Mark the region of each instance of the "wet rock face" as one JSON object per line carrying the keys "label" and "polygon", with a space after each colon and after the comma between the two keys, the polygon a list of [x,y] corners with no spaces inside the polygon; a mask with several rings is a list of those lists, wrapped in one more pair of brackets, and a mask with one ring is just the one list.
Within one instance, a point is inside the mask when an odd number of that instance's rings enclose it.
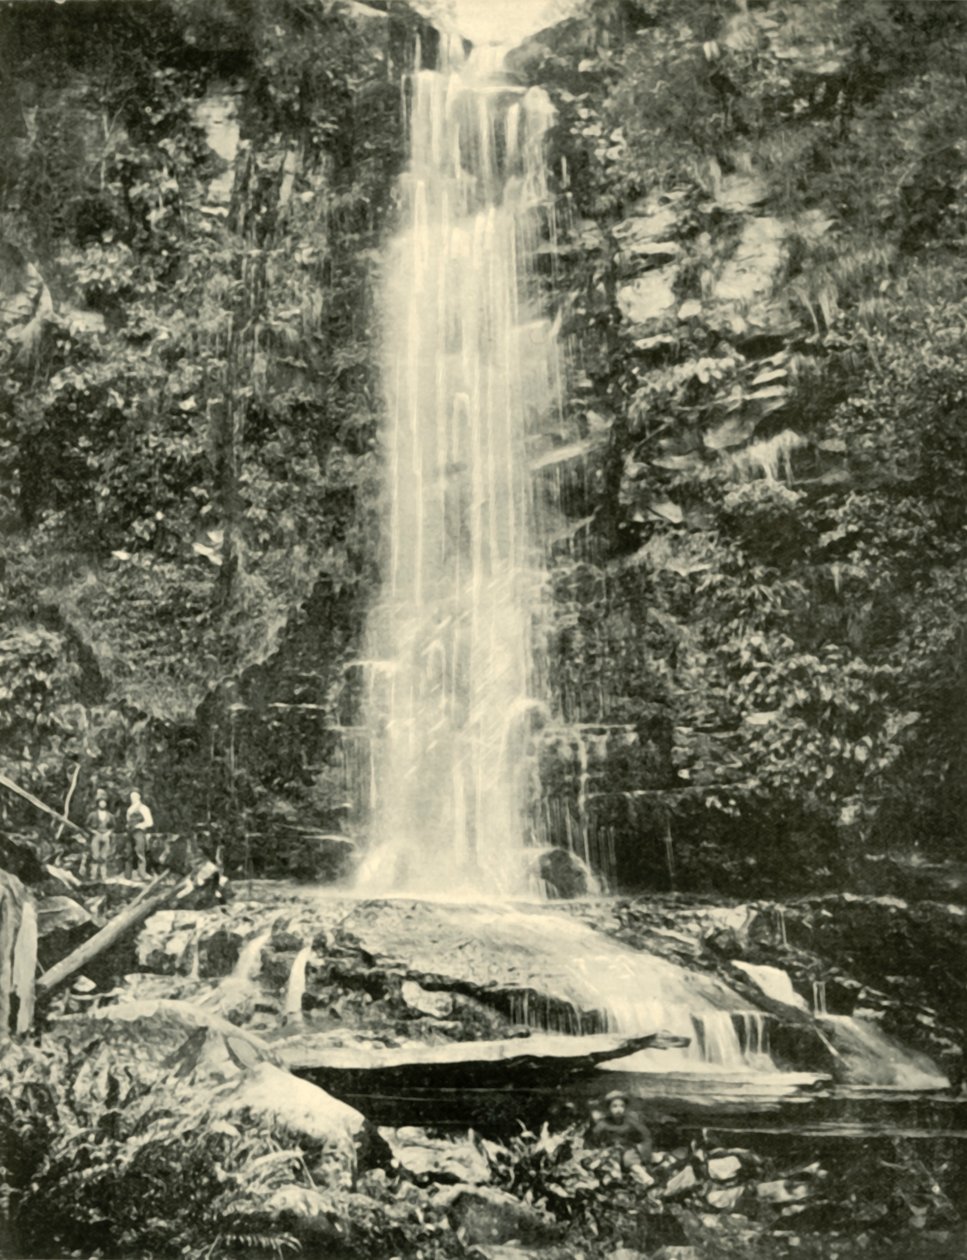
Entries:
{"label": "wet rock face", "polygon": [[194,120],[204,133],[207,144],[221,168],[217,177],[210,182],[207,192],[207,199],[210,207],[227,207],[230,202],[235,178],[235,164],[239,149],[241,133],[239,118],[240,88],[233,89],[228,84],[212,84],[193,108]]}
{"label": "wet rock face", "polygon": [[564,849],[554,848],[541,853],[538,866],[538,874],[545,887],[548,896],[553,899],[570,899],[584,896],[596,890],[595,879],[577,856]]}
{"label": "wet rock face", "polygon": [[737,245],[711,286],[711,296],[714,302],[733,305],[741,311],[754,311],[753,317],[762,325],[766,318],[764,310],[755,311],[756,305],[766,302],[772,295],[785,262],[785,240],[789,229],[780,219],[769,216],[748,218],[743,224]]}
{"label": "wet rock face", "polygon": [[661,319],[673,312],[678,304],[674,287],[678,268],[669,265],[639,277],[618,289],[617,300],[621,314],[633,324],[645,325]]}
{"label": "wet rock face", "polygon": [[198,942],[199,974],[204,977],[218,977],[230,974],[238,961],[243,939],[241,935],[227,926],[221,926],[210,936],[205,937]]}

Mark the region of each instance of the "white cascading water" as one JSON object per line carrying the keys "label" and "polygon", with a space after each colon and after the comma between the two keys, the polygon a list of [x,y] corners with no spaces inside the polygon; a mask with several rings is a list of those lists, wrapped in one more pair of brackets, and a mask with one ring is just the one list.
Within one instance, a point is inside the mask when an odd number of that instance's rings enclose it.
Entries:
{"label": "white cascading water", "polygon": [[[656,955],[635,950],[569,915],[534,906],[469,902],[460,905],[409,901],[397,916],[377,915],[379,951],[416,973],[438,974],[446,958],[458,958],[475,981],[504,996],[514,1021],[541,1031],[576,1035],[609,1032],[632,1036],[664,1030],[690,1039],[685,1049],[644,1051],[614,1065],[624,1070],[652,1072],[724,1073],[775,1072],[769,1052],[766,1018],[716,977],[698,973]],[[365,904],[359,912],[365,924]]]}
{"label": "white cascading water", "polygon": [[[530,469],[545,467],[535,442],[561,415],[562,363],[556,328],[541,309],[535,267],[544,224],[554,225],[544,143],[555,113],[543,89],[519,87],[504,71],[504,49],[484,44],[466,56],[460,38],[442,39],[438,68],[417,67],[408,80],[410,162],[401,182],[402,227],[388,252],[383,303],[386,395],[384,580],[370,621],[365,693],[365,729],[378,734],[369,764],[372,842],[357,881],[364,891],[507,898],[538,891],[527,848],[541,843],[533,727],[547,718],[539,634],[546,587],[545,540]],[[663,1029],[691,1038],[686,1051],[647,1051],[614,1066],[622,1070],[774,1073],[766,1019],[724,984],[652,955],[632,951],[565,917],[470,904],[458,911],[468,949],[480,945],[528,961],[540,999],[519,998],[516,1016],[532,1027],[575,1033],[606,1030],[633,1035]],[[587,755],[581,752],[576,821],[581,834],[555,837],[587,860]],[[300,1011],[308,951],[294,965],[285,1006],[290,1016]],[[787,453],[788,442],[760,459],[767,476]],[[766,991],[780,977],[758,969]]]}
{"label": "white cascading water", "polygon": [[560,407],[560,358],[555,329],[540,312],[533,266],[541,234],[541,210],[549,205],[544,144],[554,113],[544,90],[517,86],[501,71],[501,50],[486,46],[465,57],[461,40],[443,41],[439,70],[416,69],[409,86],[411,161],[401,183],[405,224],[389,250],[384,290],[387,402],[385,576],[370,623],[368,725],[377,732],[373,842],[359,882],[367,890],[431,893],[466,891],[514,896],[529,890],[525,849],[531,840],[535,773],[531,733],[541,688],[534,625],[543,599],[543,556],[528,466],[528,441]]}
{"label": "white cascading water", "polygon": [[306,987],[308,965],[312,955],[312,946],[305,946],[295,955],[286,986],[284,1014],[287,1023],[301,1023],[303,1018],[303,999]]}
{"label": "white cascading water", "polygon": [[228,1005],[235,1001],[243,1000],[255,992],[257,980],[262,964],[262,954],[265,946],[271,938],[271,929],[266,929],[250,937],[241,948],[234,968],[231,974],[222,978],[216,987],[199,1001],[202,1005],[218,1007]]}
{"label": "white cascading water", "polygon": [[[371,620],[366,689],[367,725],[375,732],[373,842],[358,879],[366,891],[507,898],[536,890],[526,852],[538,838],[532,722],[543,713],[541,645],[535,632],[545,597],[544,547],[528,449],[561,408],[561,354],[554,325],[541,312],[534,269],[543,221],[554,222],[546,180],[545,138],[554,113],[544,90],[517,86],[504,74],[502,50],[485,45],[465,58],[460,40],[444,42],[438,70],[416,69],[409,87],[411,159],[401,184],[405,224],[388,252],[384,302],[387,399],[385,577]],[[533,1027],[580,1033],[597,1029],[633,1034],[665,1029],[691,1038],[685,1052],[645,1052],[628,1065],[643,1071],[771,1069],[764,1022],[723,985],[653,956],[631,951],[564,917],[469,904],[458,913],[468,942],[528,959],[544,1002],[521,1000],[518,1018]]]}

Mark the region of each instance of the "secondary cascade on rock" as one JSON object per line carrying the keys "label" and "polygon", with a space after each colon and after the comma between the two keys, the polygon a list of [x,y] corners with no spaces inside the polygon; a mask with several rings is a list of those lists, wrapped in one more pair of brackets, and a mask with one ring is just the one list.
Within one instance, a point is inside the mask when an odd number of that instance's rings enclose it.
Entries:
{"label": "secondary cascade on rock", "polygon": [[371,620],[367,726],[376,732],[373,846],[360,874],[362,887],[381,891],[522,893],[529,887],[525,851],[535,829],[533,728],[543,711],[541,653],[535,632],[545,584],[540,526],[528,470],[527,441],[560,406],[560,358],[555,329],[540,311],[533,265],[549,205],[544,148],[553,110],[545,91],[517,86],[502,70],[502,50],[484,46],[465,57],[461,40],[442,40],[438,69],[416,68],[408,86],[411,157],[401,185],[405,224],[388,251],[384,300],[386,396],[384,580]]}

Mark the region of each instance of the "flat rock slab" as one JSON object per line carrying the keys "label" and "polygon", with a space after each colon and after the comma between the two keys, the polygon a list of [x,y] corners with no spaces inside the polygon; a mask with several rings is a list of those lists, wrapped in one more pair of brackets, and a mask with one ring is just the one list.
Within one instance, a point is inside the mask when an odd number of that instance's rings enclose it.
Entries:
{"label": "flat rock slab", "polygon": [[709,1158],[708,1163],[708,1172],[712,1180],[720,1182],[731,1181],[740,1175],[743,1166],[741,1160],[734,1156],[727,1156],[716,1158]]}
{"label": "flat rock slab", "polygon": [[451,1084],[476,1087],[539,1079],[543,1081],[592,1071],[599,1063],[619,1059],[643,1049],[684,1044],[684,1039],[657,1032],[629,1038],[607,1034],[579,1037],[541,1034],[523,1038],[452,1043],[436,1046],[420,1044],[390,1049],[320,1045],[312,1038],[294,1038],[276,1046],[287,1070],[314,1080],[344,1077],[389,1078],[398,1083],[408,1078],[422,1087]]}

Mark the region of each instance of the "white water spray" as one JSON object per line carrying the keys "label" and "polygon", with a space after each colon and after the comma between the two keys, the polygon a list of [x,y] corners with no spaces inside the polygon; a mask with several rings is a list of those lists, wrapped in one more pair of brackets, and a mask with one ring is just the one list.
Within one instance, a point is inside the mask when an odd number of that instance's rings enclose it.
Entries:
{"label": "white water spray", "polygon": [[545,91],[518,87],[504,74],[502,50],[483,46],[465,59],[459,39],[445,43],[438,70],[415,69],[410,86],[410,166],[402,181],[405,224],[389,251],[384,301],[387,399],[385,575],[370,625],[372,674],[367,725],[380,732],[375,759],[373,846],[360,874],[362,887],[382,891],[522,893],[529,886],[525,849],[533,833],[534,752],[532,739],[541,673],[534,623],[544,595],[543,556],[528,463],[527,442],[560,407],[560,360],[556,331],[540,310],[533,267],[548,199],[544,141],[554,113]]}

